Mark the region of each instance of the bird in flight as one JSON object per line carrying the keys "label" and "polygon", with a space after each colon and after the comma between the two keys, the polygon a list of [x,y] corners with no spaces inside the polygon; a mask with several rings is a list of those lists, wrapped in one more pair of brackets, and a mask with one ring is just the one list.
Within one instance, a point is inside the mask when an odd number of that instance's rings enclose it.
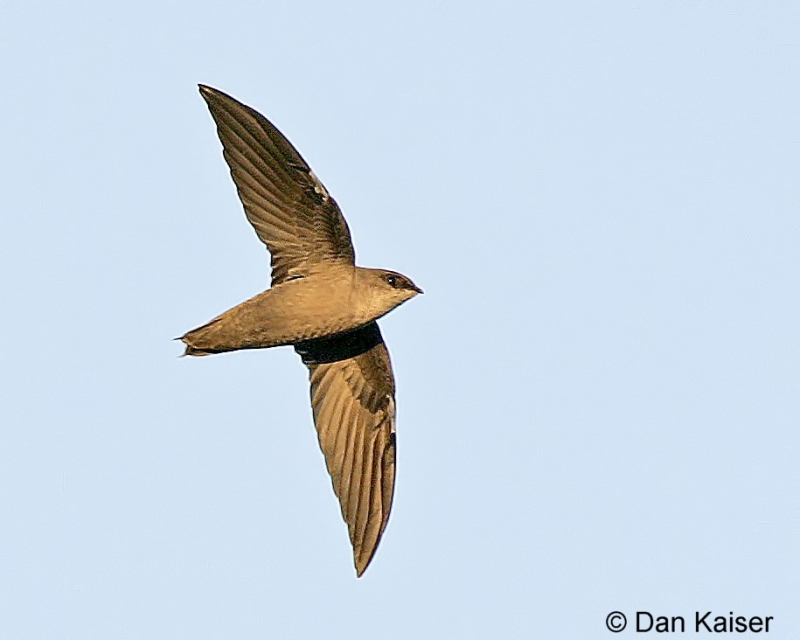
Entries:
{"label": "bird in flight", "polygon": [[391,509],[395,479],[395,385],[389,356],[376,320],[422,291],[407,277],[394,271],[357,267],[349,230],[338,205],[289,141],[264,116],[220,91],[201,84],[199,88],[216,124],[223,151],[247,218],[271,254],[271,287],[182,336],[186,355],[199,356],[237,350],[292,345],[309,371],[313,415],[319,441],[350,537],[357,576],[361,576],[371,561],[386,526]]}

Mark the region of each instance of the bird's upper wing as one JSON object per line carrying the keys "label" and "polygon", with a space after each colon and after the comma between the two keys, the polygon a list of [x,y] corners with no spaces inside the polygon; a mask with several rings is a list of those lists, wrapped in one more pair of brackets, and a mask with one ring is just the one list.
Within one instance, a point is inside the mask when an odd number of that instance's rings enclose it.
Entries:
{"label": "bird's upper wing", "polygon": [[361,576],[371,560],[388,521],[393,498],[395,475],[395,415],[394,382],[389,355],[376,323],[373,322],[357,330],[338,336],[300,343],[296,347],[310,371],[312,409],[319,440],[352,544],[357,575]]}
{"label": "bird's upper wing", "polygon": [[288,140],[262,115],[222,92],[200,84],[200,93],[206,101],[217,126],[218,134],[224,149],[224,156],[229,166],[247,217],[259,237],[267,246],[271,254],[273,286],[293,277],[307,275],[310,268],[321,262],[339,262],[354,265],[354,252],[348,227],[337,204]]}

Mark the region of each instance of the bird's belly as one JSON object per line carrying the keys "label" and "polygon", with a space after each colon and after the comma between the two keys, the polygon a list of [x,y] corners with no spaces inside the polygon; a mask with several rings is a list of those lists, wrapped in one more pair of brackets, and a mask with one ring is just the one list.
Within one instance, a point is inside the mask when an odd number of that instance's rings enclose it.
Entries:
{"label": "bird's belly", "polygon": [[[282,344],[293,344],[299,341],[327,336],[347,331],[364,323],[358,317],[347,290],[331,290],[311,288],[303,290],[284,292],[278,290],[255,305],[250,314],[257,334],[257,340],[267,346]],[[251,323],[245,322],[244,329]]]}

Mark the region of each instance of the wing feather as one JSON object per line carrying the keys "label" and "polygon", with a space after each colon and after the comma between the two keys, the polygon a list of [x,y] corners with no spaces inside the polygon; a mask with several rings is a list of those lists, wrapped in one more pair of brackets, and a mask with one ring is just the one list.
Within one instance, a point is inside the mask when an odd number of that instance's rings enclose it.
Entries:
{"label": "wing feather", "polygon": [[322,348],[308,342],[299,350],[310,371],[312,407],[320,444],[351,540],[357,574],[362,575],[372,558],[387,524],[393,499],[396,455],[394,430],[395,424],[394,382],[389,355],[375,322],[357,331],[355,343],[362,344],[363,350],[353,348],[353,335],[341,339],[348,342],[348,347],[341,350],[340,359],[332,360],[326,355],[337,352],[337,344],[328,337]]}
{"label": "wing feather", "polygon": [[355,257],[348,227],[337,204],[288,140],[262,115],[219,90],[201,85],[200,90],[215,121],[226,160],[248,219],[271,253],[273,286],[293,277],[307,275],[318,263],[329,262],[354,264]]}

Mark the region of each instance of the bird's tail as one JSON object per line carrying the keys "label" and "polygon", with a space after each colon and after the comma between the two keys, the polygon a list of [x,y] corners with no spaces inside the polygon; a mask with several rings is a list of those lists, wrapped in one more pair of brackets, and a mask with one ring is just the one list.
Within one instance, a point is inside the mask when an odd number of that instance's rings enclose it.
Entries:
{"label": "bird's tail", "polygon": [[221,318],[215,318],[206,324],[188,332],[184,335],[175,339],[182,341],[186,346],[183,356],[204,356],[231,350],[225,348],[218,339],[218,323]]}

